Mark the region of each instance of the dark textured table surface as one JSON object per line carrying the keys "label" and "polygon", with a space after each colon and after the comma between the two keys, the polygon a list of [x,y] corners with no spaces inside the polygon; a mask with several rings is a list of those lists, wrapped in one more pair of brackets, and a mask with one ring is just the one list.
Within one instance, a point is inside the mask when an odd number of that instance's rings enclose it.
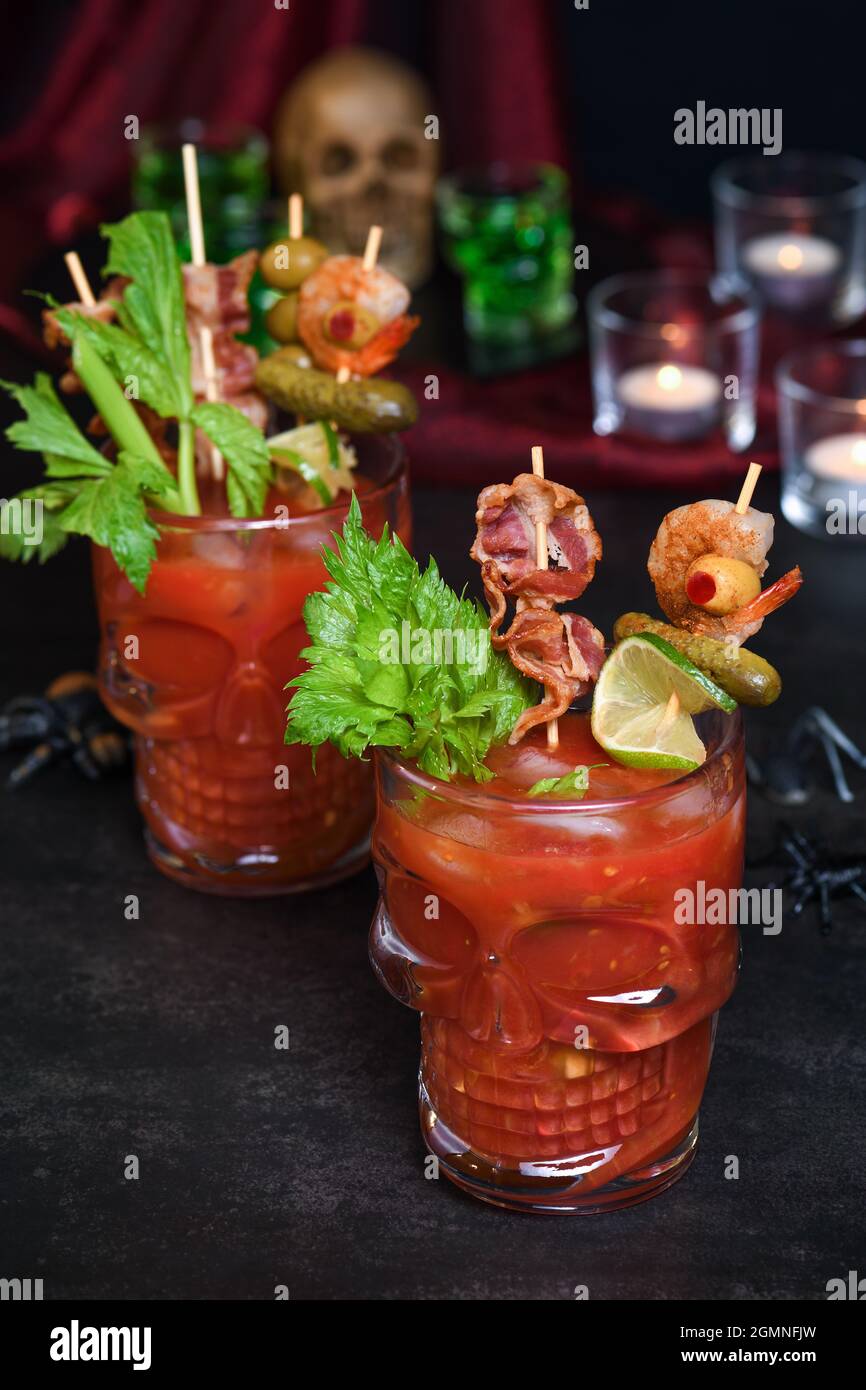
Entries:
{"label": "dark textured table surface", "polygon": [[[46,1298],[271,1299],[276,1284],[287,1284],[294,1299],[567,1299],[583,1283],[595,1299],[819,1299],[828,1280],[865,1266],[863,1215],[866,916],[848,901],[838,906],[834,931],[822,937],[813,918],[787,919],[779,937],[746,929],[741,983],[722,1015],[696,1161],[683,1181],[658,1199],[625,1212],[581,1219],[517,1216],[475,1203],[445,1182],[426,1181],[415,1111],[418,1020],[380,990],[366,960],[366,933],[376,894],[371,870],[319,894],[247,903],[197,896],[159,877],[145,858],[128,780],[92,787],[61,767],[14,795],[0,793],[3,1063],[0,1090],[3,1276],[43,1277]],[[810,703],[822,702],[861,744],[866,743],[863,695],[866,549],[845,541],[808,541],[780,522],[771,575],[800,560],[808,582],[796,602],[769,621],[756,645],[786,676],[780,704],[747,720],[753,754]],[[57,672],[93,662],[95,635],[85,550],[74,546],[43,569],[3,570],[1,696],[41,688]],[[643,560],[661,514],[684,496],[635,492],[591,497],[606,557],[583,607],[606,631],[619,611],[651,605]],[[469,578],[470,496],[426,491],[415,496],[418,553],[434,548],[451,583]],[[838,851],[864,851],[865,776],[854,772],[857,801],[843,808],[819,769],[820,790],[794,823],[823,833]],[[756,858],[772,848],[779,812],[755,794],[750,803],[749,855]],[[125,1181],[122,1165],[129,1153],[139,1156],[140,1179]],[[292,1029],[288,1053],[273,1048],[278,1023]],[[140,921],[124,919],[124,897],[140,896]],[[775,506],[774,483],[764,480],[757,505]],[[723,1177],[727,1155],[739,1157],[739,1180]]]}

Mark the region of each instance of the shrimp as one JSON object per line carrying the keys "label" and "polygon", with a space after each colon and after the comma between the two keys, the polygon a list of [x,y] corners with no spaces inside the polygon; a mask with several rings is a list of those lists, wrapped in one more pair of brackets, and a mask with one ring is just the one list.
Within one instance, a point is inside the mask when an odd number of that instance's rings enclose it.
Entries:
{"label": "shrimp", "polygon": [[709,553],[745,562],[760,578],[767,569],[767,553],[772,545],[774,522],[772,515],[750,507],[740,515],[732,502],[708,499],[677,508],[664,517],[651,547],[647,566],[661,609],[673,624],[690,631],[740,644],[759,630],[764,616],[792,596],[799,584],[779,588],[781,581],[751,602],[723,617],[712,615],[690,601],[686,592],[686,576],[692,562]]}
{"label": "shrimp", "polygon": [[353,375],[364,377],[372,375],[388,364],[408,340],[420,320],[406,314],[410,296],[403,283],[382,267],[364,268],[362,258],[342,255],[329,257],[303,281],[298,295],[297,332],[319,368],[335,372],[347,367]]}

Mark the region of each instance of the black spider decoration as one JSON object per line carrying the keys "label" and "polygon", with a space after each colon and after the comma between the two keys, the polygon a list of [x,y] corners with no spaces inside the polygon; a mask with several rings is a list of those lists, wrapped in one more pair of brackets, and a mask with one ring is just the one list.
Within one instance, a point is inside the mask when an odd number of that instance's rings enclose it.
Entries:
{"label": "black spider decoration", "polygon": [[782,824],[779,848],[792,866],[779,883],[769,884],[770,888],[779,887],[793,895],[792,915],[799,917],[810,903],[818,902],[821,934],[828,934],[833,927],[832,904],[834,900],[849,896],[855,897],[862,906],[866,906],[866,858],[857,855],[845,856],[831,855],[821,843],[806,836],[789,825]]}
{"label": "black spider decoration", "polygon": [[88,673],[70,672],[53,681],[42,696],[22,696],[13,698],[0,711],[0,751],[29,746],[30,750],[7,777],[6,787],[14,789],[27,782],[44,767],[68,756],[81,774],[95,781],[108,771],[126,764],[129,754],[128,737],[125,730],[112,718],[100,701],[95,678]]}
{"label": "black spider decoration", "polygon": [[748,753],[746,761],[749,780],[774,802],[790,807],[802,805],[811,799],[816,787],[811,772],[816,755],[822,752],[829,765],[836,794],[840,801],[851,803],[855,798],[845,775],[840,754],[844,753],[858,767],[866,769],[866,756],[823,708],[812,705],[797,719],[784,738],[771,746],[765,756],[760,760]]}

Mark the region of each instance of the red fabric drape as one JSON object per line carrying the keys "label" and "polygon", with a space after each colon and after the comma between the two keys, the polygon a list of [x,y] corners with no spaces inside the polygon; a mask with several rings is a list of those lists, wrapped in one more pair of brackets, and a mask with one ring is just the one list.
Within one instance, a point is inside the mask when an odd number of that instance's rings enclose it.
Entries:
{"label": "red fabric drape", "polygon": [[[288,9],[278,9],[272,0],[136,0],[86,0],[43,75],[41,86],[16,129],[0,143],[0,250],[0,290],[5,299],[20,282],[26,267],[47,245],[63,246],[125,205],[132,145],[124,136],[125,117],[135,114],[142,125],[194,116],[213,121],[240,121],[268,130],[279,95],[302,67],[327,48],[369,41],[373,15],[385,13],[375,0],[288,0]],[[545,0],[434,0],[423,7],[429,42],[419,60],[432,55],[433,80],[450,162],[463,164],[497,158],[548,158],[564,163],[566,158],[551,10]],[[8,33],[1,34],[6,65],[16,64],[16,25],[7,20]]]}

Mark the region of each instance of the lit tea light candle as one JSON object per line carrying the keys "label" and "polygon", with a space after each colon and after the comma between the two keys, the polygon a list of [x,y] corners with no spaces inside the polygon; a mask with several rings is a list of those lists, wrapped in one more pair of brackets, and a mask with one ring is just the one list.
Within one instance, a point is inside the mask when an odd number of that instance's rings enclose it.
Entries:
{"label": "lit tea light candle", "polygon": [[758,291],[766,302],[785,309],[804,309],[831,298],[835,288],[836,276],[842,262],[842,253],[839,247],[825,238],[793,233],[781,233],[760,237],[746,243],[742,251],[742,261]]}
{"label": "lit tea light candle", "polygon": [[811,472],[819,477],[866,485],[866,434],[836,434],[817,441],[805,451],[805,463]]}
{"label": "lit tea light candle", "polygon": [[706,368],[685,364],[664,363],[646,365],[630,369],[622,374],[617,383],[617,393],[624,410],[623,425],[635,431],[670,441],[694,438],[709,432],[719,420],[722,383]]}

